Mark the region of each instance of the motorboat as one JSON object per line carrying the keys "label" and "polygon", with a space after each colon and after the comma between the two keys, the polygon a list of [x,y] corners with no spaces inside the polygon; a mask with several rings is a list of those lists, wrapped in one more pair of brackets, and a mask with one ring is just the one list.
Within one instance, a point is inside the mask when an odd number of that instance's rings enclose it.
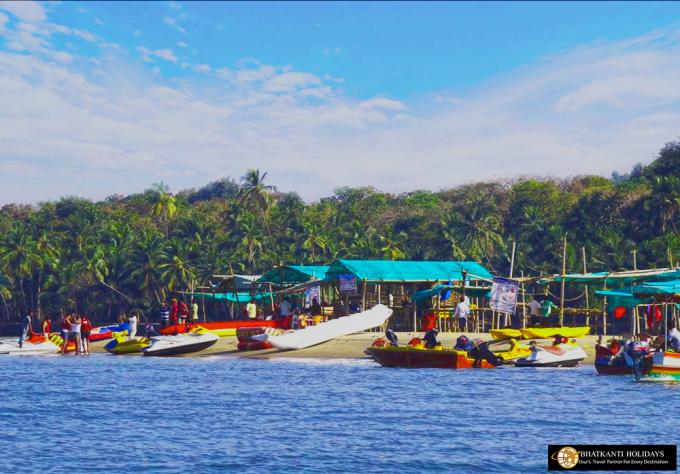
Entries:
{"label": "motorboat", "polygon": [[109,342],[103,347],[107,352],[118,355],[122,354],[141,353],[142,350],[150,345],[150,340],[146,337],[138,337],[130,339],[124,336],[119,336]]}
{"label": "motorboat", "polygon": [[595,350],[595,360],[594,364],[597,372],[601,375],[628,375],[633,373],[633,360],[625,350],[627,342],[625,341],[612,340],[607,347],[596,343]]}
{"label": "motorboat", "polygon": [[299,330],[291,331],[278,335],[265,334],[253,336],[253,339],[269,343],[275,348],[283,350],[295,350],[302,349],[322,343],[340,337],[374,328],[383,325],[392,314],[392,310],[386,306],[379,304],[368,310],[320,323],[313,326],[309,326]]}
{"label": "motorboat", "polygon": [[647,368],[645,376],[638,381],[642,382],[680,383],[680,353],[665,351],[658,351],[651,354],[651,367]]}
{"label": "motorboat", "polygon": [[142,349],[143,355],[148,356],[175,356],[199,352],[212,346],[219,340],[219,336],[206,332],[192,332],[188,333],[169,336],[155,336],[151,338],[150,345]]}
{"label": "motorboat", "polygon": [[0,354],[13,355],[36,355],[55,354],[60,351],[60,347],[52,342],[39,335],[33,335],[23,342],[22,347],[19,347],[19,343],[18,338],[4,338],[0,339]]}
{"label": "motorboat", "polygon": [[271,349],[273,346],[269,342],[253,339],[254,336],[260,335],[272,330],[272,328],[258,326],[260,327],[254,327],[238,328],[236,331],[236,336],[238,341],[237,348],[240,351],[247,351]]}
{"label": "motorboat", "polygon": [[562,337],[556,336],[556,340],[549,346],[545,345],[541,346],[535,344],[531,344],[531,353],[529,356],[517,359],[513,364],[517,367],[573,367],[577,366],[579,362],[586,358],[586,354],[584,350],[573,341],[569,341]]}

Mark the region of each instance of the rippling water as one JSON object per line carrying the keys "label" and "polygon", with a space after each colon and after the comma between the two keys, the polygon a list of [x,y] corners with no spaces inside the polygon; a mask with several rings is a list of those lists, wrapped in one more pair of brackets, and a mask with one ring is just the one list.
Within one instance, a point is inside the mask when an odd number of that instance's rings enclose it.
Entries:
{"label": "rippling water", "polygon": [[592,366],[574,369],[422,370],[385,369],[368,360],[252,360],[221,357],[163,359],[96,355],[88,357],[0,357],[1,396],[0,401],[0,472],[209,472],[364,472],[368,471],[415,472],[430,470],[453,472],[546,472],[548,443],[678,443],[677,416],[680,387],[636,384],[628,377],[597,377]]}

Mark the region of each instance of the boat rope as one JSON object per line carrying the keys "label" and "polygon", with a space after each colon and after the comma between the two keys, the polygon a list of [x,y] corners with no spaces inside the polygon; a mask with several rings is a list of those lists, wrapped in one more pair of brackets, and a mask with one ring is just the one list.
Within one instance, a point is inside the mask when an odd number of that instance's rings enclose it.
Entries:
{"label": "boat rope", "polygon": [[[582,293],[576,297],[572,298],[565,298],[564,301],[567,302],[579,300],[585,296],[585,292]],[[548,294],[552,297],[558,300],[562,299],[559,297],[561,296],[555,295],[549,291],[548,290]]]}

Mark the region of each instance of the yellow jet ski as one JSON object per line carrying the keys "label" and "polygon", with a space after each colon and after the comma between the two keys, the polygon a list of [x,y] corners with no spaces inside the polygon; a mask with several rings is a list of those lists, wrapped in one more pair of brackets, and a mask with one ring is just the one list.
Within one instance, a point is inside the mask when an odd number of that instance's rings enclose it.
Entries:
{"label": "yellow jet ski", "polygon": [[126,336],[118,335],[103,347],[108,352],[119,355],[121,354],[140,353],[142,349],[148,347],[150,344],[149,338],[145,337],[134,338],[129,341]]}

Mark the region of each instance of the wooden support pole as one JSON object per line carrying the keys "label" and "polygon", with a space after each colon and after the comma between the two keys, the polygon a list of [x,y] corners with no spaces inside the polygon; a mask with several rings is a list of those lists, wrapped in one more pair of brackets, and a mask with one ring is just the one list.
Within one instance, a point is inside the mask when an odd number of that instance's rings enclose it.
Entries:
{"label": "wooden support pole", "polygon": [[636,259],[637,250],[633,250],[632,252],[633,258],[633,267],[634,271],[637,271],[637,257]]}
{"label": "wooden support pole", "polygon": [[514,240],[512,244],[511,260],[510,265],[509,278],[513,277],[514,266],[516,247],[516,243]]}
{"label": "wooden support pole", "polygon": [[560,311],[559,324],[561,328],[563,326],[564,318],[565,289],[566,265],[567,242],[566,234],[563,241],[563,248],[562,271],[561,291],[560,306]]}
{"label": "wooden support pole", "polygon": [[[415,301],[412,301],[413,307],[413,333],[417,332],[417,306]],[[415,294],[416,289],[416,285],[414,283],[413,285],[413,293]]]}
{"label": "wooden support pole", "polygon": [[367,283],[365,278],[363,281],[362,300],[362,311],[365,311],[366,309],[366,301]]}

